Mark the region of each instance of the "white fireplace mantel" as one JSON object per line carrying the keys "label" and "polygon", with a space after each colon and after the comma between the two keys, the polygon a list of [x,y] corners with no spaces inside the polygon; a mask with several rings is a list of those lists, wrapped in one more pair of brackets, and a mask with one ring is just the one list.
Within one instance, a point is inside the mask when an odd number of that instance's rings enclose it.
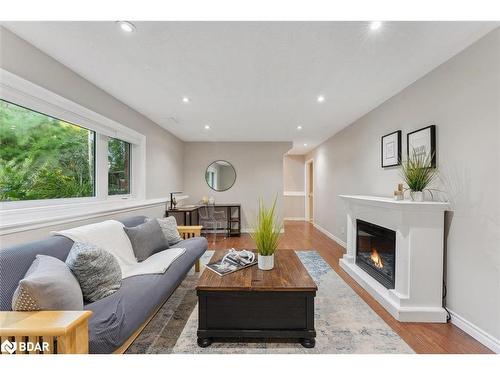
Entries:
{"label": "white fireplace mantel", "polygon": [[[446,322],[447,311],[442,307],[444,240],[444,211],[450,208],[447,202],[416,202],[407,200],[399,201],[383,197],[355,195],[339,195],[346,202],[347,214],[347,252],[340,261],[341,267],[375,298],[390,313],[399,321],[408,322]],[[387,289],[356,264],[356,226],[357,218],[392,230],[396,232],[396,244],[395,289]]]}

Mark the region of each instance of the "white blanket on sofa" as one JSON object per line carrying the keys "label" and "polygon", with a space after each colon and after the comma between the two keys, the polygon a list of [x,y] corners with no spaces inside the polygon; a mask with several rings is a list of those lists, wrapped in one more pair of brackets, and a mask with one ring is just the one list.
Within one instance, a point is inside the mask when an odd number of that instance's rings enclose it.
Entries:
{"label": "white blanket on sofa", "polygon": [[88,243],[101,248],[114,255],[120,266],[122,274],[122,279],[133,276],[139,275],[164,273],[173,262],[187,250],[180,248],[173,248],[162,251],[151,256],[142,262],[138,262],[135,257],[131,243],[123,228],[123,224],[115,220],[107,220],[102,222],[78,227],[60,231],[51,232],[52,235],[62,235],[76,242]]}

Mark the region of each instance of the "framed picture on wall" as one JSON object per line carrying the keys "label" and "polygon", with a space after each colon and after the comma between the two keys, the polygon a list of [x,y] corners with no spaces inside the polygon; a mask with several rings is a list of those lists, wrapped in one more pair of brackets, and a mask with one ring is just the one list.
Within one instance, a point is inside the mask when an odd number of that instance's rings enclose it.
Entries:
{"label": "framed picture on wall", "polygon": [[391,167],[395,166],[400,165],[401,161],[401,129],[392,133],[385,135],[381,137],[381,165],[383,168],[387,167]]}
{"label": "framed picture on wall", "polygon": [[410,158],[414,153],[418,156],[424,155],[425,157],[432,156],[431,163],[432,167],[436,167],[436,125],[431,125],[407,134],[407,157]]}

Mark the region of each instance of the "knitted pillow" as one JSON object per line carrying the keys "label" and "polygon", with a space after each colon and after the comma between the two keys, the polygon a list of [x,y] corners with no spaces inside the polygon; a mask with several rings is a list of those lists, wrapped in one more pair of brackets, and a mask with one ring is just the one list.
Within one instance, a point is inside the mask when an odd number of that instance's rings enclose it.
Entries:
{"label": "knitted pillow", "polygon": [[121,287],[122,273],[118,261],[112,254],[102,249],[91,244],[75,242],[72,247],[66,260],[66,263],[75,276],[79,283],[85,300],[90,302],[94,302],[110,295],[117,291]]}
{"label": "knitted pillow", "polygon": [[68,267],[64,262],[56,258],[45,255],[37,255],[24,277],[19,283],[12,299],[12,310],[17,311],[60,310],[83,310],[83,298],[81,290],[77,280]]}
{"label": "knitted pillow", "polygon": [[177,228],[177,224],[176,220],[174,216],[170,216],[165,218],[152,219],[158,222],[164,235],[168,242],[169,246],[172,246],[183,240],[181,236],[180,236]]}

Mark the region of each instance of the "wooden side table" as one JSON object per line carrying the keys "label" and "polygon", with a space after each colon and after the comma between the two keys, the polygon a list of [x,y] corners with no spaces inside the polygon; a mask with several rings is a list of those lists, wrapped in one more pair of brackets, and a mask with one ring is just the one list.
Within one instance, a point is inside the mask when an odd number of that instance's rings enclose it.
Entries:
{"label": "wooden side table", "polygon": [[[0,311],[0,340],[3,345],[7,339],[10,343],[8,346],[11,350],[15,348],[15,354],[87,354],[89,349],[88,319],[92,315],[92,311],[42,311],[24,312]],[[4,352],[0,354],[6,354],[9,352]]]}

